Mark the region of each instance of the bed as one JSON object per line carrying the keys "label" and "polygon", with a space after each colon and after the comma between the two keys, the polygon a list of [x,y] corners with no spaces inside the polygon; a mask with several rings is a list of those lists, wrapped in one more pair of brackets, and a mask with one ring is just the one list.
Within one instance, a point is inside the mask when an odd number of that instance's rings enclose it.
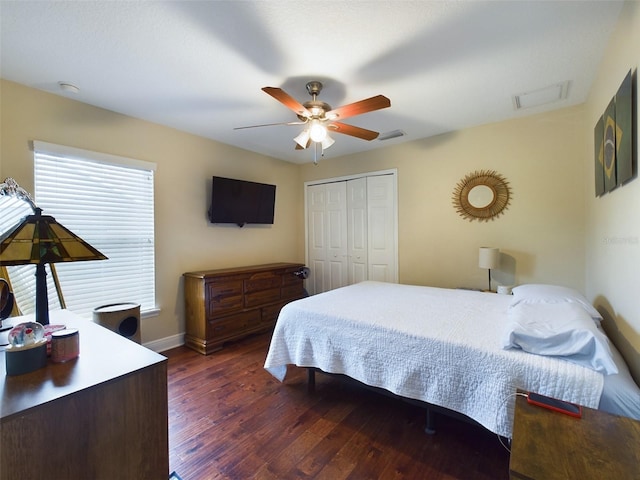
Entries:
{"label": "bed", "polygon": [[[595,348],[592,340],[587,346],[594,354],[560,355],[545,352],[533,354],[527,350],[550,348],[548,343],[528,345],[526,336],[518,335],[520,318],[515,314],[519,297],[524,311],[539,304],[543,310],[555,307],[582,311],[599,332],[597,313],[584,299],[564,298],[559,301],[524,301],[521,295],[510,296],[474,291],[405,285],[366,281],[286,304],[279,315],[264,366],[273,375],[282,381],[291,365],[316,369],[328,373],[345,375],[368,386],[380,388],[404,398],[415,400],[461,414],[500,436],[511,437],[514,394],[517,387],[598,409],[605,391],[605,377],[630,376],[615,347],[600,343]],[[634,396],[640,392],[632,381],[625,383],[627,390],[622,397],[627,409],[634,409]],[[618,399],[616,394],[607,396],[614,405]],[[572,338],[570,344],[585,340]]]}

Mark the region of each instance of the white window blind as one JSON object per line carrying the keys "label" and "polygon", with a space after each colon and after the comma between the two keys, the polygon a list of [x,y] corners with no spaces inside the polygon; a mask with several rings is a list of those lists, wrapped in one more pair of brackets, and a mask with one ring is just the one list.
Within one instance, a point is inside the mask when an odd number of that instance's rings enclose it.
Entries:
{"label": "white window blind", "polygon": [[56,267],[67,309],[90,319],[95,308],[107,304],[130,302],[140,303],[142,312],[155,311],[154,200],[154,176],[155,164],[34,141],[35,165],[35,201],[45,214],[55,217],[57,221],[108,257],[108,260],[57,263]]}

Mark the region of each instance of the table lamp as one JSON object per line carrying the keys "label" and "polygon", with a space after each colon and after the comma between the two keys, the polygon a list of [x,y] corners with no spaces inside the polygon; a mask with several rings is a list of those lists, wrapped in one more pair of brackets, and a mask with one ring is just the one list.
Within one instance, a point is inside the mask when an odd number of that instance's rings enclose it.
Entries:
{"label": "table lamp", "polygon": [[60,224],[51,216],[42,215],[42,210],[33,204],[35,214],[25,216],[17,226],[11,229],[0,237],[0,266],[10,266],[30,264],[36,264],[36,309],[35,320],[42,325],[49,325],[48,297],[46,279],[45,264],[50,263],[83,261],[108,259],[104,255]]}
{"label": "table lamp", "polygon": [[482,268],[488,269],[488,276],[489,286],[488,290],[491,291],[491,269],[499,267],[500,253],[499,248],[487,247],[480,247],[479,252],[479,267]]}

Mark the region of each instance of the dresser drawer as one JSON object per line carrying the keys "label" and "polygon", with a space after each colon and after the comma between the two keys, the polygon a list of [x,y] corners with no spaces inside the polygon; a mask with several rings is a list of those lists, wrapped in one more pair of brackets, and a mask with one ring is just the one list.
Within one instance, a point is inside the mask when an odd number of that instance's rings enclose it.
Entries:
{"label": "dresser drawer", "polygon": [[271,288],[273,289],[259,291],[250,293],[245,293],[244,299],[245,301],[245,307],[248,308],[265,304],[276,302],[280,301],[280,288]]}
{"label": "dresser drawer", "polygon": [[242,280],[234,280],[236,281],[216,282],[211,282],[207,284],[207,294],[208,302],[207,317],[214,317],[235,310],[239,310],[243,308],[242,291]]}
{"label": "dresser drawer", "polygon": [[228,338],[240,336],[249,331],[260,328],[261,318],[259,309],[232,315],[218,319],[209,320],[208,340],[217,342]]}
{"label": "dresser drawer", "polygon": [[271,274],[267,276],[256,276],[251,278],[244,281],[244,291],[247,293],[263,290],[271,289],[280,287],[283,278],[279,275],[273,275]]}

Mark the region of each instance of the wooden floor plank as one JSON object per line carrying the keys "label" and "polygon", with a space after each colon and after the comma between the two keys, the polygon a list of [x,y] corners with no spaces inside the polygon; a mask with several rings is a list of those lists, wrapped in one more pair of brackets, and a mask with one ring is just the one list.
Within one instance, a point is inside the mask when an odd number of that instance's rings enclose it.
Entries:
{"label": "wooden floor plank", "polygon": [[493,434],[477,426],[444,417],[439,418],[438,431],[434,436],[424,433],[425,411],[420,407],[379,394],[325,375],[318,375],[315,394],[307,394],[305,370],[293,371],[282,384],[262,368],[271,336],[263,333],[226,346],[218,352],[205,357],[182,346],[163,353],[168,357],[170,467],[185,480],[211,480],[366,479],[465,479],[493,480],[508,479],[508,454]]}

